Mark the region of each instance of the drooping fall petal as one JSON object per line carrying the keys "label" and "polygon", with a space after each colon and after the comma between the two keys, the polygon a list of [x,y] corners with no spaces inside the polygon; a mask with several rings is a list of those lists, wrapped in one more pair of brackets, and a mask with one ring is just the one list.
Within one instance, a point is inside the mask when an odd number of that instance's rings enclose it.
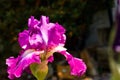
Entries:
{"label": "drooping fall petal", "polygon": [[11,79],[14,79],[16,77],[20,77],[23,71],[28,67],[30,67],[28,66],[32,63],[40,63],[41,62],[39,57],[39,53],[41,52],[37,52],[36,50],[36,52],[32,50],[28,50],[21,55],[16,58],[12,57],[11,57],[7,59],[6,58],[6,63],[8,66],[8,72],[9,76],[7,76]]}
{"label": "drooping fall petal", "polygon": [[66,61],[67,59],[69,66],[70,64],[71,75],[78,76],[79,76],[83,75],[86,71],[87,68],[85,64],[82,60],[83,59],[76,58],[72,56],[72,55],[65,51],[61,51],[63,52],[59,52],[66,57]]}
{"label": "drooping fall petal", "polygon": [[83,63],[82,59],[77,58],[73,57],[72,59],[68,61],[69,66],[70,64],[71,71],[71,75],[79,76],[83,75],[86,71],[86,66],[84,62]]}

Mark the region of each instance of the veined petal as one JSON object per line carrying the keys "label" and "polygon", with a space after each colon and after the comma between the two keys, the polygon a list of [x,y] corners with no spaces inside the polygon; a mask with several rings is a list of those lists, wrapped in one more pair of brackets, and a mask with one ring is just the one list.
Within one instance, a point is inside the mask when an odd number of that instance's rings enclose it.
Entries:
{"label": "veined petal", "polygon": [[27,68],[28,68],[31,63],[40,63],[41,62],[39,56],[40,52],[38,51],[28,50],[26,51],[21,55],[16,58],[12,57],[11,57],[7,59],[6,58],[6,63],[8,66],[8,75],[9,73],[8,77],[11,79],[14,79],[16,77],[20,77],[23,71]]}
{"label": "veined petal", "polygon": [[30,37],[29,38],[30,45],[37,44],[38,43],[42,43],[43,42],[40,35],[38,34],[34,34]]}
{"label": "veined petal", "polygon": [[87,68],[85,64],[82,60],[83,59],[76,58],[71,55],[67,52],[66,51],[62,51],[61,54],[65,56],[67,61],[68,61],[69,66],[70,64],[71,75],[79,76],[83,75],[86,71]]}
{"label": "veined petal", "polygon": [[47,45],[48,41],[48,25],[47,25],[49,21],[48,22],[48,17],[44,16],[41,16],[41,21],[40,19],[41,23],[40,29],[42,36],[42,37],[46,45]]}
{"label": "veined petal", "polygon": [[31,34],[33,35],[29,36],[29,40],[30,48],[35,49],[39,49],[40,50],[44,49],[45,45],[43,39],[42,40],[42,35],[40,34]]}

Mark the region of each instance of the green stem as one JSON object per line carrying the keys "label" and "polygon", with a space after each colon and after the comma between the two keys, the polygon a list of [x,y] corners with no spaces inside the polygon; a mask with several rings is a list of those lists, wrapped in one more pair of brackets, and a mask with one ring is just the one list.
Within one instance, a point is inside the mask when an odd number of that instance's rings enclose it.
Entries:
{"label": "green stem", "polygon": [[120,76],[118,75],[120,75],[119,68],[117,67],[119,67],[117,63],[115,62],[113,57],[114,53],[112,48],[115,37],[116,34],[115,29],[114,27],[111,32],[108,46],[108,52],[109,62],[112,74],[111,80],[120,80]]}

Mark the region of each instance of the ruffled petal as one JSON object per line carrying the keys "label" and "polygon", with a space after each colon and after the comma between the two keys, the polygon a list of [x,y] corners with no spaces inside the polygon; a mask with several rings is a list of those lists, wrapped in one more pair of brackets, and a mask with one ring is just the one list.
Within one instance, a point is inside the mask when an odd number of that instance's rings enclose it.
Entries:
{"label": "ruffled petal", "polygon": [[20,45],[21,48],[26,49],[28,47],[29,43],[29,31],[27,30],[22,31],[24,32],[19,33],[18,41]]}
{"label": "ruffled petal", "polygon": [[87,68],[85,64],[82,60],[83,59],[76,58],[71,55],[67,52],[65,51],[61,51],[63,52],[59,52],[66,57],[66,61],[67,59],[69,66],[70,64],[71,75],[79,76],[83,75],[86,71]]}
{"label": "ruffled petal", "polygon": [[8,76],[10,79],[14,79],[16,77],[20,77],[23,71],[27,68],[28,68],[31,63],[36,63],[34,62],[39,63],[41,62],[39,56],[40,52],[31,50],[26,50],[28,51],[25,51],[22,55],[17,57],[18,58],[11,57],[7,59],[6,58],[6,63],[8,66],[8,73],[9,75]]}
{"label": "ruffled petal", "polygon": [[78,58],[72,57],[72,59],[68,61],[68,63],[70,66],[71,71],[71,75],[79,76],[83,75],[86,71],[86,66],[84,62],[82,61],[83,60]]}
{"label": "ruffled petal", "polygon": [[48,35],[49,37],[48,45],[54,45],[55,46],[61,44],[64,46],[66,40],[66,36],[64,35],[65,31],[65,30],[62,26],[57,23],[53,26],[53,27],[49,29]]}
{"label": "ruffled petal", "polygon": [[42,35],[40,34],[31,34],[33,35],[29,36],[29,40],[30,48],[34,49],[41,50],[45,49],[45,45],[43,39],[42,40]]}
{"label": "ruffled petal", "polygon": [[28,26],[29,30],[35,30],[39,29],[39,26],[38,26],[40,23],[41,22],[36,19],[34,19],[34,16],[30,16],[32,17],[28,19]]}
{"label": "ruffled petal", "polygon": [[66,39],[66,37],[64,33],[65,33],[65,29],[62,27],[64,26],[62,26],[57,23],[49,23],[49,18],[45,16],[41,16],[41,19],[39,21],[32,16],[30,16],[32,17],[28,19],[28,30],[24,30],[23,32],[19,33],[19,37],[18,40],[20,45],[24,50],[29,49],[34,49],[32,48],[37,49],[41,50],[39,49],[43,48],[43,49],[47,48],[51,48],[51,46],[54,47],[59,46],[57,45],[61,45],[64,46]]}

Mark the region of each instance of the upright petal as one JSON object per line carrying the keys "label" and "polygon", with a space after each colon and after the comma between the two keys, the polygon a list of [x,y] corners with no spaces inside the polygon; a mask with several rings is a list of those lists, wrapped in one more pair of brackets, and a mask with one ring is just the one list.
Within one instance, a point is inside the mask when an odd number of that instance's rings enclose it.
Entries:
{"label": "upright petal", "polygon": [[29,31],[28,30],[24,30],[24,31],[19,33],[18,41],[21,47],[21,48],[26,49],[28,47],[29,43]]}
{"label": "upright petal", "polygon": [[48,24],[47,26],[48,22],[48,18],[45,16],[41,16],[40,22],[41,22],[40,30],[42,35],[42,37],[46,45],[47,45],[48,41]]}
{"label": "upright petal", "polygon": [[12,57],[11,57],[7,59],[6,58],[6,63],[8,66],[8,72],[9,76],[7,76],[11,79],[14,79],[16,77],[20,77],[23,71],[27,68],[28,68],[31,63],[40,63],[39,53],[41,52],[30,50],[25,51],[22,55],[21,55],[16,58]]}
{"label": "upright petal", "polygon": [[83,59],[76,58],[71,55],[67,52],[66,51],[62,51],[61,54],[65,56],[67,61],[68,61],[69,66],[70,64],[71,75],[79,76],[83,75],[86,71],[87,68],[85,64],[82,60]]}
{"label": "upright petal", "polygon": [[28,19],[28,26],[29,30],[32,30],[40,28],[38,26],[40,23],[41,22],[36,19],[34,19],[34,16],[30,16],[32,17]]}
{"label": "upright petal", "polygon": [[48,45],[55,45],[55,46],[60,44],[64,45],[65,44],[66,36],[64,35],[65,31],[65,30],[62,26],[57,23],[53,26],[55,27],[50,28],[48,34],[49,38]]}

